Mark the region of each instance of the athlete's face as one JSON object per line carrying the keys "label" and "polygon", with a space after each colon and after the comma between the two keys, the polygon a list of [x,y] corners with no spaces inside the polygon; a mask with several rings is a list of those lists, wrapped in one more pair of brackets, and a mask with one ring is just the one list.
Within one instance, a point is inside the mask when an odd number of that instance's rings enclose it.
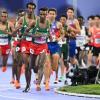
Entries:
{"label": "athlete's face", "polygon": [[61,16],[60,21],[62,24],[62,25],[66,24],[66,19],[67,21],[66,17],[62,17]]}
{"label": "athlete's face", "polygon": [[28,8],[27,9],[29,14],[33,13],[34,11],[34,6],[32,5],[28,5]]}
{"label": "athlete's face", "polygon": [[73,18],[74,16],[74,11],[70,9],[68,11],[67,9],[67,14],[68,18]]}
{"label": "athlete's face", "polygon": [[54,11],[49,11],[48,16],[48,18],[52,20],[56,18],[56,12]]}
{"label": "athlete's face", "polygon": [[94,26],[95,22],[94,19],[90,18],[89,18],[88,22],[89,26]]}
{"label": "athlete's face", "polygon": [[44,20],[45,20],[47,15],[47,11],[40,11],[40,18]]}
{"label": "athlete's face", "polygon": [[1,20],[2,22],[6,22],[8,17],[8,14],[6,13],[2,13],[1,16]]}

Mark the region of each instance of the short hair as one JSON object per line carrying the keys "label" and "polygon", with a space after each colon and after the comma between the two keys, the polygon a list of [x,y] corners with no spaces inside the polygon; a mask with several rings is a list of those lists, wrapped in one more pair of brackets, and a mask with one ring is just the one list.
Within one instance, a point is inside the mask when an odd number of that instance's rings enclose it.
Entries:
{"label": "short hair", "polygon": [[72,7],[70,7],[66,9],[66,11],[71,10],[74,12],[74,8]]}
{"label": "short hair", "polygon": [[96,15],[93,17],[97,17],[100,18],[100,15]]}
{"label": "short hair", "polygon": [[94,15],[90,15],[92,16],[88,16],[87,20],[91,19],[94,20]]}
{"label": "short hair", "polygon": [[34,6],[34,10],[36,8],[36,4],[32,2],[30,2],[26,4],[27,9],[29,5],[30,5]]}
{"label": "short hair", "polygon": [[2,10],[1,13],[2,16],[2,13],[7,14],[8,17],[8,13],[7,10]]}
{"label": "short hair", "polygon": [[42,7],[44,8],[40,8],[39,11],[48,11],[48,8],[46,7]]}
{"label": "short hair", "polygon": [[54,8],[51,8],[48,10],[48,14],[51,10],[52,11],[56,13],[57,13],[57,10]]}
{"label": "short hair", "polygon": [[63,17],[67,19],[67,16],[65,15],[61,15],[60,18]]}
{"label": "short hair", "polygon": [[24,12],[24,10],[23,9],[19,9],[17,12],[17,14]]}
{"label": "short hair", "polygon": [[79,19],[79,18],[83,20],[85,19],[83,18],[85,17],[81,16],[76,17]]}

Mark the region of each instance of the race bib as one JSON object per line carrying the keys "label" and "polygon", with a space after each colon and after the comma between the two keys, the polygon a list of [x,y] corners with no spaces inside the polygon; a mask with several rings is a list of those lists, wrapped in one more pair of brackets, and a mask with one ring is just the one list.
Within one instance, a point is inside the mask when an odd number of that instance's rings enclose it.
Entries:
{"label": "race bib", "polygon": [[78,47],[83,46],[86,42],[86,40],[85,36],[77,36],[76,39],[76,46]]}
{"label": "race bib", "polygon": [[0,45],[8,45],[8,38],[4,39],[5,38],[0,38]]}
{"label": "race bib", "polygon": [[100,38],[96,39],[95,38],[95,43],[98,44],[100,44]]}
{"label": "race bib", "polygon": [[35,39],[34,42],[37,43],[41,43],[39,44],[44,43],[46,43],[46,37],[44,36],[45,37],[40,37]]}

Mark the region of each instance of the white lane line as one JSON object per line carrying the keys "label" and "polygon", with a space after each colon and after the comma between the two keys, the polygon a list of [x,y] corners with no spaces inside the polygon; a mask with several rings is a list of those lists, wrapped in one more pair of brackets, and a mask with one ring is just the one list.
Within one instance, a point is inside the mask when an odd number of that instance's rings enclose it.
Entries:
{"label": "white lane line", "polygon": [[0,92],[3,91],[11,89],[10,90],[13,88],[2,88],[4,89],[0,89]]}
{"label": "white lane line", "polygon": [[35,99],[31,98],[33,99],[25,98],[21,98],[8,96],[0,95],[0,97],[5,98],[17,100],[37,100]]}

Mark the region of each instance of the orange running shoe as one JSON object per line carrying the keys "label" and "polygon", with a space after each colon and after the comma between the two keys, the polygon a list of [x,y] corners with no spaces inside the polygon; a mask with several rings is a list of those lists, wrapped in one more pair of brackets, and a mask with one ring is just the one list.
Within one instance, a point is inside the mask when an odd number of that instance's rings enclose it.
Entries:
{"label": "orange running shoe", "polygon": [[2,72],[6,72],[7,68],[6,66],[2,66]]}
{"label": "orange running shoe", "polygon": [[19,89],[20,88],[20,84],[16,79],[15,84],[16,89]]}

